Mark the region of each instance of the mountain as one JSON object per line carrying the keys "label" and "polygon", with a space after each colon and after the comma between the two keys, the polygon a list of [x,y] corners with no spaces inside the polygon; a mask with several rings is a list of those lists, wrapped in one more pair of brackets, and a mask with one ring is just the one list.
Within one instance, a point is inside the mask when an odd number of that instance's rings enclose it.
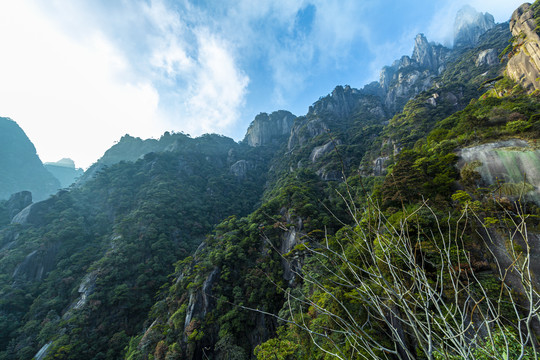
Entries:
{"label": "mountain", "polygon": [[60,184],[58,180],[46,170],[38,156],[35,148],[22,129],[12,120],[8,118],[0,118],[0,199],[7,199],[13,194],[22,191],[31,191],[34,199],[39,200],[43,199],[54,193],[60,188]]}
{"label": "mountain", "polygon": [[[409,358],[428,349],[409,327],[399,324],[399,314],[393,318],[388,302],[400,305],[390,294],[378,294],[377,290],[393,284],[374,283],[379,277],[370,278],[369,271],[387,255],[401,261],[398,250],[410,245],[398,242],[386,249],[379,244],[394,226],[414,238],[420,262],[425,261],[429,278],[436,279],[435,269],[444,265],[437,250],[442,245],[431,238],[429,232],[447,231],[437,227],[438,218],[453,221],[464,214],[456,199],[464,193],[481,208],[483,218],[500,217],[504,212],[488,205],[498,184],[481,175],[488,170],[492,178],[503,179],[508,162],[491,167],[493,156],[503,148],[512,153],[512,159],[531,156],[528,145],[504,145],[499,139],[509,137],[520,138],[526,143],[538,138],[538,131],[523,131],[538,125],[535,115],[540,111],[538,99],[523,94],[504,74],[507,65],[491,58],[502,52],[510,39],[509,24],[499,24],[478,37],[473,46],[451,50],[429,43],[421,34],[416,38],[414,54],[383,70],[383,74],[393,73],[391,82],[383,79],[360,90],[338,85],[332,93],[313,104],[306,115],[296,118],[287,141],[276,153],[270,169],[270,183],[263,197],[263,204],[248,217],[222,222],[190,260],[177,267],[169,289],[156,303],[145,331],[131,340],[126,359],[160,358],[280,358],[309,359],[336,352],[343,358]],[[479,243],[487,240],[481,236],[475,237],[476,221],[464,231],[466,246],[474,272],[491,272],[499,261],[511,266],[509,250],[503,246],[505,237],[492,235],[498,244],[495,259]],[[424,87],[402,81],[404,73],[423,68]],[[516,178],[507,178],[505,195],[516,200]],[[362,297],[361,279],[369,279],[375,288]],[[537,164],[538,160],[515,160],[515,175],[526,168],[518,164]],[[404,107],[386,97],[393,91],[403,95]],[[481,152],[470,146],[482,142],[498,144]],[[466,148],[476,156],[459,158],[455,151]],[[480,157],[490,169],[476,172],[475,167]],[[488,284],[488,275],[477,284],[483,290]],[[377,308],[368,306],[379,296],[383,297]],[[370,232],[371,226],[381,230],[380,239]],[[380,277],[391,276],[399,276],[383,268]],[[369,209],[380,204],[382,212],[372,214]],[[527,214],[536,212],[534,204],[527,203]],[[413,284],[406,282],[403,286],[399,291],[408,291]],[[358,176],[359,168],[366,168],[367,176]],[[384,155],[371,163],[375,154]],[[462,351],[475,351],[472,346]],[[364,248],[362,241],[372,244]],[[371,257],[374,252],[383,258]],[[453,336],[459,336],[460,327]]]}
{"label": "mountain", "polygon": [[[104,167],[83,184],[60,192],[46,200],[24,207],[0,233],[0,272],[7,275],[0,280],[0,326],[2,330],[0,338],[1,358],[31,359],[42,345],[50,345],[49,354],[69,354],[68,358],[94,358],[100,354],[112,359],[118,359],[130,336],[134,336],[141,330],[156,293],[174,269],[174,263],[193,253],[214,225],[232,215],[242,216],[252,211],[260,199],[268,164],[266,153],[219,135],[207,135],[194,139],[181,135],[182,145],[173,150],[148,154],[133,162],[124,161]],[[250,165],[240,177],[234,165],[242,162]],[[0,213],[9,211],[13,206],[6,202],[0,204]]]}
{"label": "mountain", "polygon": [[495,26],[494,18],[491,14],[478,12],[473,8],[468,5],[459,10],[456,16],[454,24],[454,47],[470,47],[476,45],[480,36]]}
{"label": "mountain", "polygon": [[60,181],[60,186],[63,188],[69,187],[72,183],[73,184],[85,171],[79,168],[75,168],[75,163],[70,158],[64,158],[56,162],[50,162],[44,163],[44,167],[54,176]]}
{"label": "mountain", "polygon": [[[33,205],[24,191],[0,202],[0,359],[316,359],[334,356],[350,359],[408,359],[532,358],[531,336],[540,334],[536,317],[540,268],[534,260],[540,256],[539,179],[540,100],[532,89],[519,85],[509,73],[512,68],[523,79],[532,57],[514,55],[529,39],[527,35],[511,38],[509,23],[492,26],[468,44],[448,49],[417,35],[413,52],[381,71],[381,80],[357,89],[345,85],[318,99],[302,117],[283,110],[256,115],[241,143],[217,134],[192,138],[183,134],[166,133],[159,139],[144,140],[125,135],[75,185]],[[483,14],[466,23],[465,29],[483,29],[490,18]],[[528,8],[537,20],[538,1]],[[511,54],[498,58],[511,40]]]}

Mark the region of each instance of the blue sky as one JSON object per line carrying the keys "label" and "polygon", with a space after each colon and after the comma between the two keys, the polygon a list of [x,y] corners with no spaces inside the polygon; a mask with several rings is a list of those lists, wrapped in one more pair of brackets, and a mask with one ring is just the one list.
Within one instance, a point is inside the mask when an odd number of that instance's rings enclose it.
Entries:
{"label": "blue sky", "polygon": [[72,157],[78,166],[87,167],[98,158],[125,133],[144,138],[158,137],[165,131],[185,132],[195,136],[210,132],[221,133],[240,141],[255,114],[283,109],[302,116],[314,101],[330,92],[337,84],[359,87],[378,78],[380,68],[403,55],[412,53],[414,35],[421,32],[431,40],[451,46],[453,21],[456,11],[466,4],[494,15],[497,22],[506,21],[521,2],[512,0],[420,0],[414,1],[392,0],[215,0],[19,0],[0,2],[0,116],[7,116],[18,122],[36,146],[42,161],[56,161],[63,157]]}

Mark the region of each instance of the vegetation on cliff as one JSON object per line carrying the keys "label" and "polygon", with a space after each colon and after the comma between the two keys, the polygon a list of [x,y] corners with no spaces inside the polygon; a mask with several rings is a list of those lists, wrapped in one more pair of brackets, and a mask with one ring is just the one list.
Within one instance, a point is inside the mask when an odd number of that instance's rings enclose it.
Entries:
{"label": "vegetation on cliff", "polygon": [[[510,37],[506,23],[486,31],[475,48],[459,49],[447,57],[440,73],[427,90],[416,94],[395,114],[380,93],[341,87],[317,101],[306,115],[296,118],[284,112],[258,116],[265,126],[253,124],[251,146],[215,134],[193,139],[183,134],[166,134],[159,140],[146,141],[126,136],[73,187],[26,209],[11,223],[8,201],[0,201],[0,359],[31,359],[41,348],[40,359],[330,359],[449,359],[536,358],[540,267],[533,262],[539,254],[540,209],[534,197],[523,196],[537,190],[531,179],[509,183],[502,177],[491,184],[478,172],[481,162],[459,163],[462,148],[511,140],[528,142],[517,151],[533,151],[540,136],[540,97],[530,94],[504,75],[504,63],[484,61],[488,51],[502,52]],[[265,137],[264,129],[281,120],[279,132]],[[371,170],[376,159],[385,164],[376,174]]]}

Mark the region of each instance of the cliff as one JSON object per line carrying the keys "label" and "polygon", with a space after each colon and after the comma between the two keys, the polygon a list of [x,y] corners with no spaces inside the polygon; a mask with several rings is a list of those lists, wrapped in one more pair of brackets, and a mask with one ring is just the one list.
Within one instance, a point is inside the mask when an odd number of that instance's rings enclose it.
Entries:
{"label": "cliff", "polygon": [[478,12],[470,6],[466,6],[459,10],[456,16],[454,24],[454,47],[470,47],[476,45],[481,35],[495,26],[494,18],[491,14]]}
{"label": "cliff", "polygon": [[249,145],[255,147],[264,145],[277,144],[281,138],[281,140],[289,135],[290,130],[296,117],[288,111],[281,110],[270,113],[272,114],[262,113],[258,114],[248,128],[244,140]]}
{"label": "cliff", "polygon": [[540,89],[540,84],[539,80],[540,74],[540,38],[536,30],[538,22],[535,12],[535,8],[529,3],[525,3],[518,8],[512,15],[510,23],[510,29],[514,37],[513,50],[510,55],[511,57],[507,65],[507,75],[520,84],[529,92]]}

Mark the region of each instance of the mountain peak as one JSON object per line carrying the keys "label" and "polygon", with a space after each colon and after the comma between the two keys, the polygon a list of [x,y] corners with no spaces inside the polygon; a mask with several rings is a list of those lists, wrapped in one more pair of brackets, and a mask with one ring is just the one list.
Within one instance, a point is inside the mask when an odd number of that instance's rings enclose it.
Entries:
{"label": "mountain peak", "polygon": [[431,46],[424,34],[420,33],[415,38],[415,43],[412,58],[419,64],[424,67],[432,68],[431,50]]}
{"label": "mountain peak", "polygon": [[271,144],[279,142],[279,139],[289,134],[292,125],[296,116],[289,112],[284,110],[280,110],[268,114],[263,112],[257,115],[250,125],[247,131],[244,139],[249,145],[254,147],[258,146]]}
{"label": "mountain peak", "polygon": [[75,169],[75,164],[73,160],[69,158],[63,158],[56,162],[45,162],[44,165],[50,165],[55,166],[68,168]]}
{"label": "mountain peak", "polygon": [[480,36],[488,30],[494,27],[495,25],[494,17],[490,14],[476,11],[473,7],[466,5],[457,12],[454,24],[454,47],[465,47],[474,46],[477,42]]}

